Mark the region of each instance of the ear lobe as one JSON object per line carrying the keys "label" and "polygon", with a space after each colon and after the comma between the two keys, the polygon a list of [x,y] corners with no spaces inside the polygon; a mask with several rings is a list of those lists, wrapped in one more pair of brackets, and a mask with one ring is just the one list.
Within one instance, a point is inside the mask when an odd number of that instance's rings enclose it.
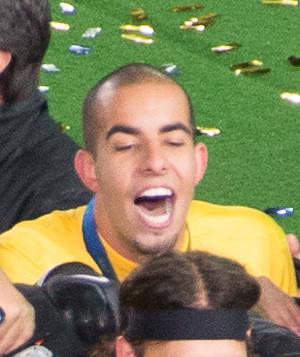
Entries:
{"label": "ear lobe", "polygon": [[11,60],[11,53],[9,52],[1,51],[0,49],[0,74],[7,68]]}
{"label": "ear lobe", "polygon": [[119,336],[116,341],[116,357],[135,357],[135,355],[131,346],[128,342],[123,336]]}
{"label": "ear lobe", "polygon": [[208,154],[206,145],[202,143],[199,143],[195,145],[195,151],[196,165],[195,176],[195,180],[194,184],[197,185],[202,179],[206,170],[208,158]]}
{"label": "ear lobe", "polygon": [[95,173],[95,163],[93,158],[91,154],[88,152],[84,150],[80,150],[76,153],[74,161],[75,169],[79,177],[84,185],[90,190],[95,193],[96,192],[98,188],[97,181]]}

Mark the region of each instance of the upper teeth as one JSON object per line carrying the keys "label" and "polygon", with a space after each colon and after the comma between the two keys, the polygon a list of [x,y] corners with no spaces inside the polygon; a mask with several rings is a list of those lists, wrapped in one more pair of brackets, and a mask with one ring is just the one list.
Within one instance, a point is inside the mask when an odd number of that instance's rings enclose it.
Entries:
{"label": "upper teeth", "polygon": [[142,193],[140,197],[144,197],[145,196],[149,197],[162,196],[170,196],[172,195],[172,191],[170,189],[159,187],[161,188],[153,188],[146,190]]}

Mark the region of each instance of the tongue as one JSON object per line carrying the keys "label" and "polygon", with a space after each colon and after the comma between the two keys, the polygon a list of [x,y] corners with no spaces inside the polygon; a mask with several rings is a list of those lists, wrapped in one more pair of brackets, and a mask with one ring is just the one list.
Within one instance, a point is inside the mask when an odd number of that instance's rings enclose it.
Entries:
{"label": "tongue", "polygon": [[152,216],[160,216],[165,214],[168,213],[167,210],[168,205],[171,203],[171,199],[165,198],[145,199],[147,198],[140,200],[137,202],[138,206],[142,208],[144,210],[148,212],[146,213]]}

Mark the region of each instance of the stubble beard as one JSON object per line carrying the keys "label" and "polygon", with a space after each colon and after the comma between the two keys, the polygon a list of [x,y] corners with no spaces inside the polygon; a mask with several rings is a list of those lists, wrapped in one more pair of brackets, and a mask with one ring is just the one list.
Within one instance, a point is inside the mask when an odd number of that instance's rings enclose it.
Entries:
{"label": "stubble beard", "polygon": [[[160,255],[167,252],[174,250],[174,248],[178,240],[179,234],[175,234],[170,238],[166,239],[158,244],[149,246],[147,246],[141,242],[140,242],[138,238],[134,238],[133,241],[133,247],[137,254],[142,258],[148,258]],[[155,234],[158,236],[158,240],[159,238],[159,234]]]}

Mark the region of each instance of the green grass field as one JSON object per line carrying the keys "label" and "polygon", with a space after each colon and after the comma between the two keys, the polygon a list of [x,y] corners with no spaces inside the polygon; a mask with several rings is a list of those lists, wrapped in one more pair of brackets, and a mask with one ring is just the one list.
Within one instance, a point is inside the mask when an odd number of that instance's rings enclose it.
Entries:
{"label": "green grass field", "polygon": [[[55,120],[71,127],[68,134],[80,144],[82,143],[81,124],[81,104],[88,90],[103,76],[120,65],[130,62],[144,62],[159,66],[174,62],[181,71],[176,77],[188,92],[194,105],[197,124],[206,127],[218,127],[221,131],[220,135],[213,138],[198,138],[207,144],[210,156],[208,170],[202,182],[196,189],[196,198],[225,205],[244,205],[263,210],[268,207],[281,206],[294,207],[294,216],[275,219],[288,232],[294,232],[300,236],[299,192],[300,158],[299,130],[300,126],[300,107],[280,100],[280,94],[285,91],[300,92],[300,67],[293,67],[287,60],[290,55],[300,56],[300,40],[298,34],[300,7],[266,6],[259,0],[203,0],[204,10],[171,13],[170,8],[193,3],[180,0],[150,1],[128,0],[74,0],[69,2],[77,8],[74,15],[61,14],[58,0],[50,0],[53,20],[67,22],[72,28],[67,32],[54,32],[44,63],[54,63],[61,71],[57,74],[41,74],[41,84],[51,87],[47,95],[51,113]],[[130,17],[130,10],[141,6],[149,17],[141,23],[153,25],[155,32],[153,45],[138,45],[121,39],[119,27],[127,23],[137,23]],[[263,66],[272,69],[267,75],[237,76],[228,68],[233,64],[248,61],[255,58],[263,61]],[[188,18],[218,12],[217,22],[202,33],[180,30],[179,26]],[[82,44],[95,47],[89,56],[71,54],[68,49],[71,44]],[[237,50],[220,54],[212,53],[211,47],[235,41],[241,45]],[[95,40],[84,40],[80,37],[88,27],[102,27],[102,33]]]}

